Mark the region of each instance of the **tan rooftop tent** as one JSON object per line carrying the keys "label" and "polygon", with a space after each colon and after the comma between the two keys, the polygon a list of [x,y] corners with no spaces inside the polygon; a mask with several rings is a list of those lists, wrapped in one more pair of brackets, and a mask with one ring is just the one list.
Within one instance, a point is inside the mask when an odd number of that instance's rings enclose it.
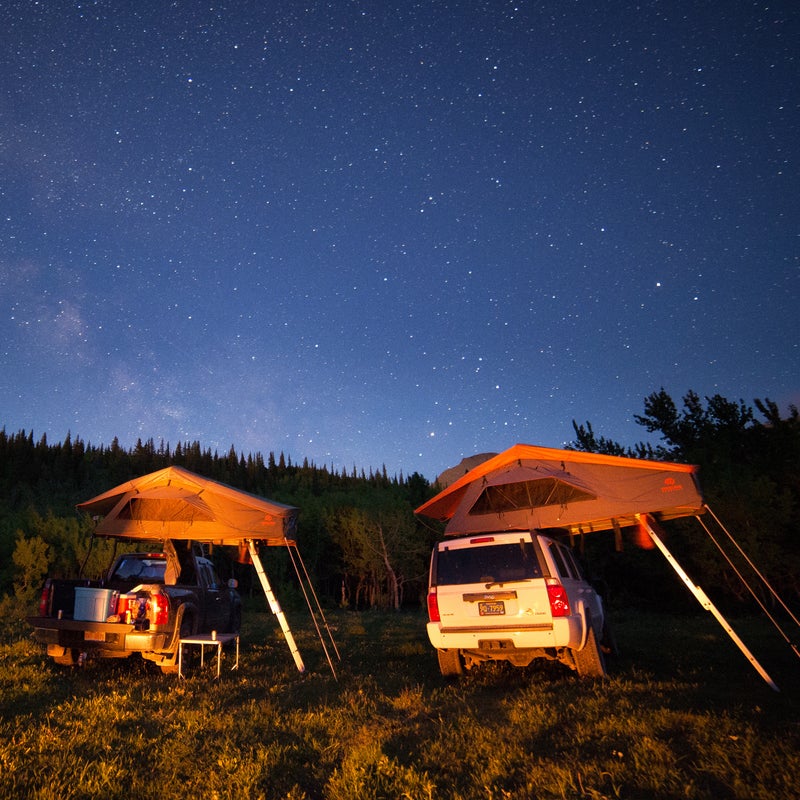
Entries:
{"label": "tan rooftop tent", "polygon": [[447,522],[446,535],[456,535],[477,532],[560,527],[582,532],[636,524],[638,513],[657,513],[661,520],[703,513],[703,500],[696,478],[697,468],[690,465],[650,461],[518,444],[480,463],[416,510],[417,514]]}
{"label": "tan rooftop tent", "polygon": [[657,522],[688,516],[700,517],[707,510],[700,490],[696,466],[517,444],[493,457],[488,454],[463,475],[461,465],[443,473],[449,479],[461,475],[431,499],[416,509],[415,514],[446,522],[445,535],[454,536],[500,531],[558,528],[577,534],[613,529],[618,533],[622,527],[635,525],[644,530],[703,608],[711,612],[758,672],[773,689],[777,687],[699,586],[694,584],[665,545]]}
{"label": "tan rooftop tent", "polygon": [[[311,602],[316,597],[293,537],[296,533],[298,509],[241,491],[176,466],[172,466],[128,481],[77,506],[97,519],[95,535],[147,541],[191,540],[206,544],[229,545],[247,549],[258,574],[270,607],[278,620],[299,671],[304,672],[305,668],[284,615],[270,585],[259,555],[258,545],[286,545],[318,633],[319,629]],[[331,669],[336,674],[321,632],[320,639]],[[321,607],[316,601],[317,611],[330,635]],[[337,647],[330,637],[334,652]]]}
{"label": "tan rooftop tent", "polygon": [[78,505],[79,509],[101,519],[96,530],[96,535],[134,539],[186,539],[222,545],[238,545],[249,539],[268,544],[284,544],[295,535],[298,509],[241,491],[176,466],[166,468],[134,479]]}

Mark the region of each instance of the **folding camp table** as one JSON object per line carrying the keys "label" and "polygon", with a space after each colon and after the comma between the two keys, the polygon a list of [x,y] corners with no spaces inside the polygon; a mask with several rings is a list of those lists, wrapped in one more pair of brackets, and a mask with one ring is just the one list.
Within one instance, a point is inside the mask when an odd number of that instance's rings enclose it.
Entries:
{"label": "folding camp table", "polygon": [[237,669],[239,664],[239,633],[219,633],[215,634],[204,634],[180,639],[178,657],[178,676],[183,679],[183,649],[185,645],[200,647],[200,667],[204,667],[204,651],[206,646],[217,648],[216,661],[216,679],[220,677],[222,653],[222,647],[226,644],[235,641],[235,662],[231,670]]}

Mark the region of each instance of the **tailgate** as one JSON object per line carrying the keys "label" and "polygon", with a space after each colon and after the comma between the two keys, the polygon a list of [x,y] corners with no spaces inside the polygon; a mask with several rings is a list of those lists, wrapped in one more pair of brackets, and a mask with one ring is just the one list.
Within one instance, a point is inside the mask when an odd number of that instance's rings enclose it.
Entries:
{"label": "tailgate", "polygon": [[445,585],[437,587],[437,596],[442,628],[448,630],[483,628],[493,628],[512,627],[516,629],[539,629],[552,627],[549,601],[544,581],[540,579],[526,580],[488,589],[482,584]]}

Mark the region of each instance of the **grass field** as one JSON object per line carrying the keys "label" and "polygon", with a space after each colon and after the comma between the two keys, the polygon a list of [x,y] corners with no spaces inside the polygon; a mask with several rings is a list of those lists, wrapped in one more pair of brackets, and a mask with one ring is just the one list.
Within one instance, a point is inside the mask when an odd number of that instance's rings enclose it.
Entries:
{"label": "grass field", "polygon": [[80,671],[56,667],[25,637],[0,647],[0,798],[276,798],[338,800],[369,798],[586,798],[783,800],[797,797],[800,762],[800,662],[781,639],[754,620],[734,621],[734,626],[782,689],[776,694],[759,677],[709,614],[686,618],[639,613],[612,616],[621,652],[607,681],[586,683],[554,663],[520,670],[492,666],[450,683],[439,677],[435,654],[427,642],[423,615],[333,612],[328,617],[342,656],[335,681],[305,617],[290,616],[308,672],[298,673],[273,616],[259,610],[245,614],[239,670],[229,672],[232,656],[226,653],[221,681],[194,666],[185,680],[151,671],[139,660],[91,664]]}

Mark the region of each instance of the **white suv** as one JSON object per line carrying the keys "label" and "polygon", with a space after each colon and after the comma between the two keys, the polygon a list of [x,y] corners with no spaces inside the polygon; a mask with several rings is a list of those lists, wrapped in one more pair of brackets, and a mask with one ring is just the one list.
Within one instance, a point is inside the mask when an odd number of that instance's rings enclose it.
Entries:
{"label": "white suv", "polygon": [[586,677],[602,677],[606,674],[604,652],[609,637],[601,598],[587,581],[570,548],[561,542],[536,532],[519,531],[481,534],[447,540],[437,544],[432,554],[428,596],[428,637],[437,651],[442,675],[455,676],[480,663],[492,660],[504,660],[523,668],[538,658],[557,660]]}

